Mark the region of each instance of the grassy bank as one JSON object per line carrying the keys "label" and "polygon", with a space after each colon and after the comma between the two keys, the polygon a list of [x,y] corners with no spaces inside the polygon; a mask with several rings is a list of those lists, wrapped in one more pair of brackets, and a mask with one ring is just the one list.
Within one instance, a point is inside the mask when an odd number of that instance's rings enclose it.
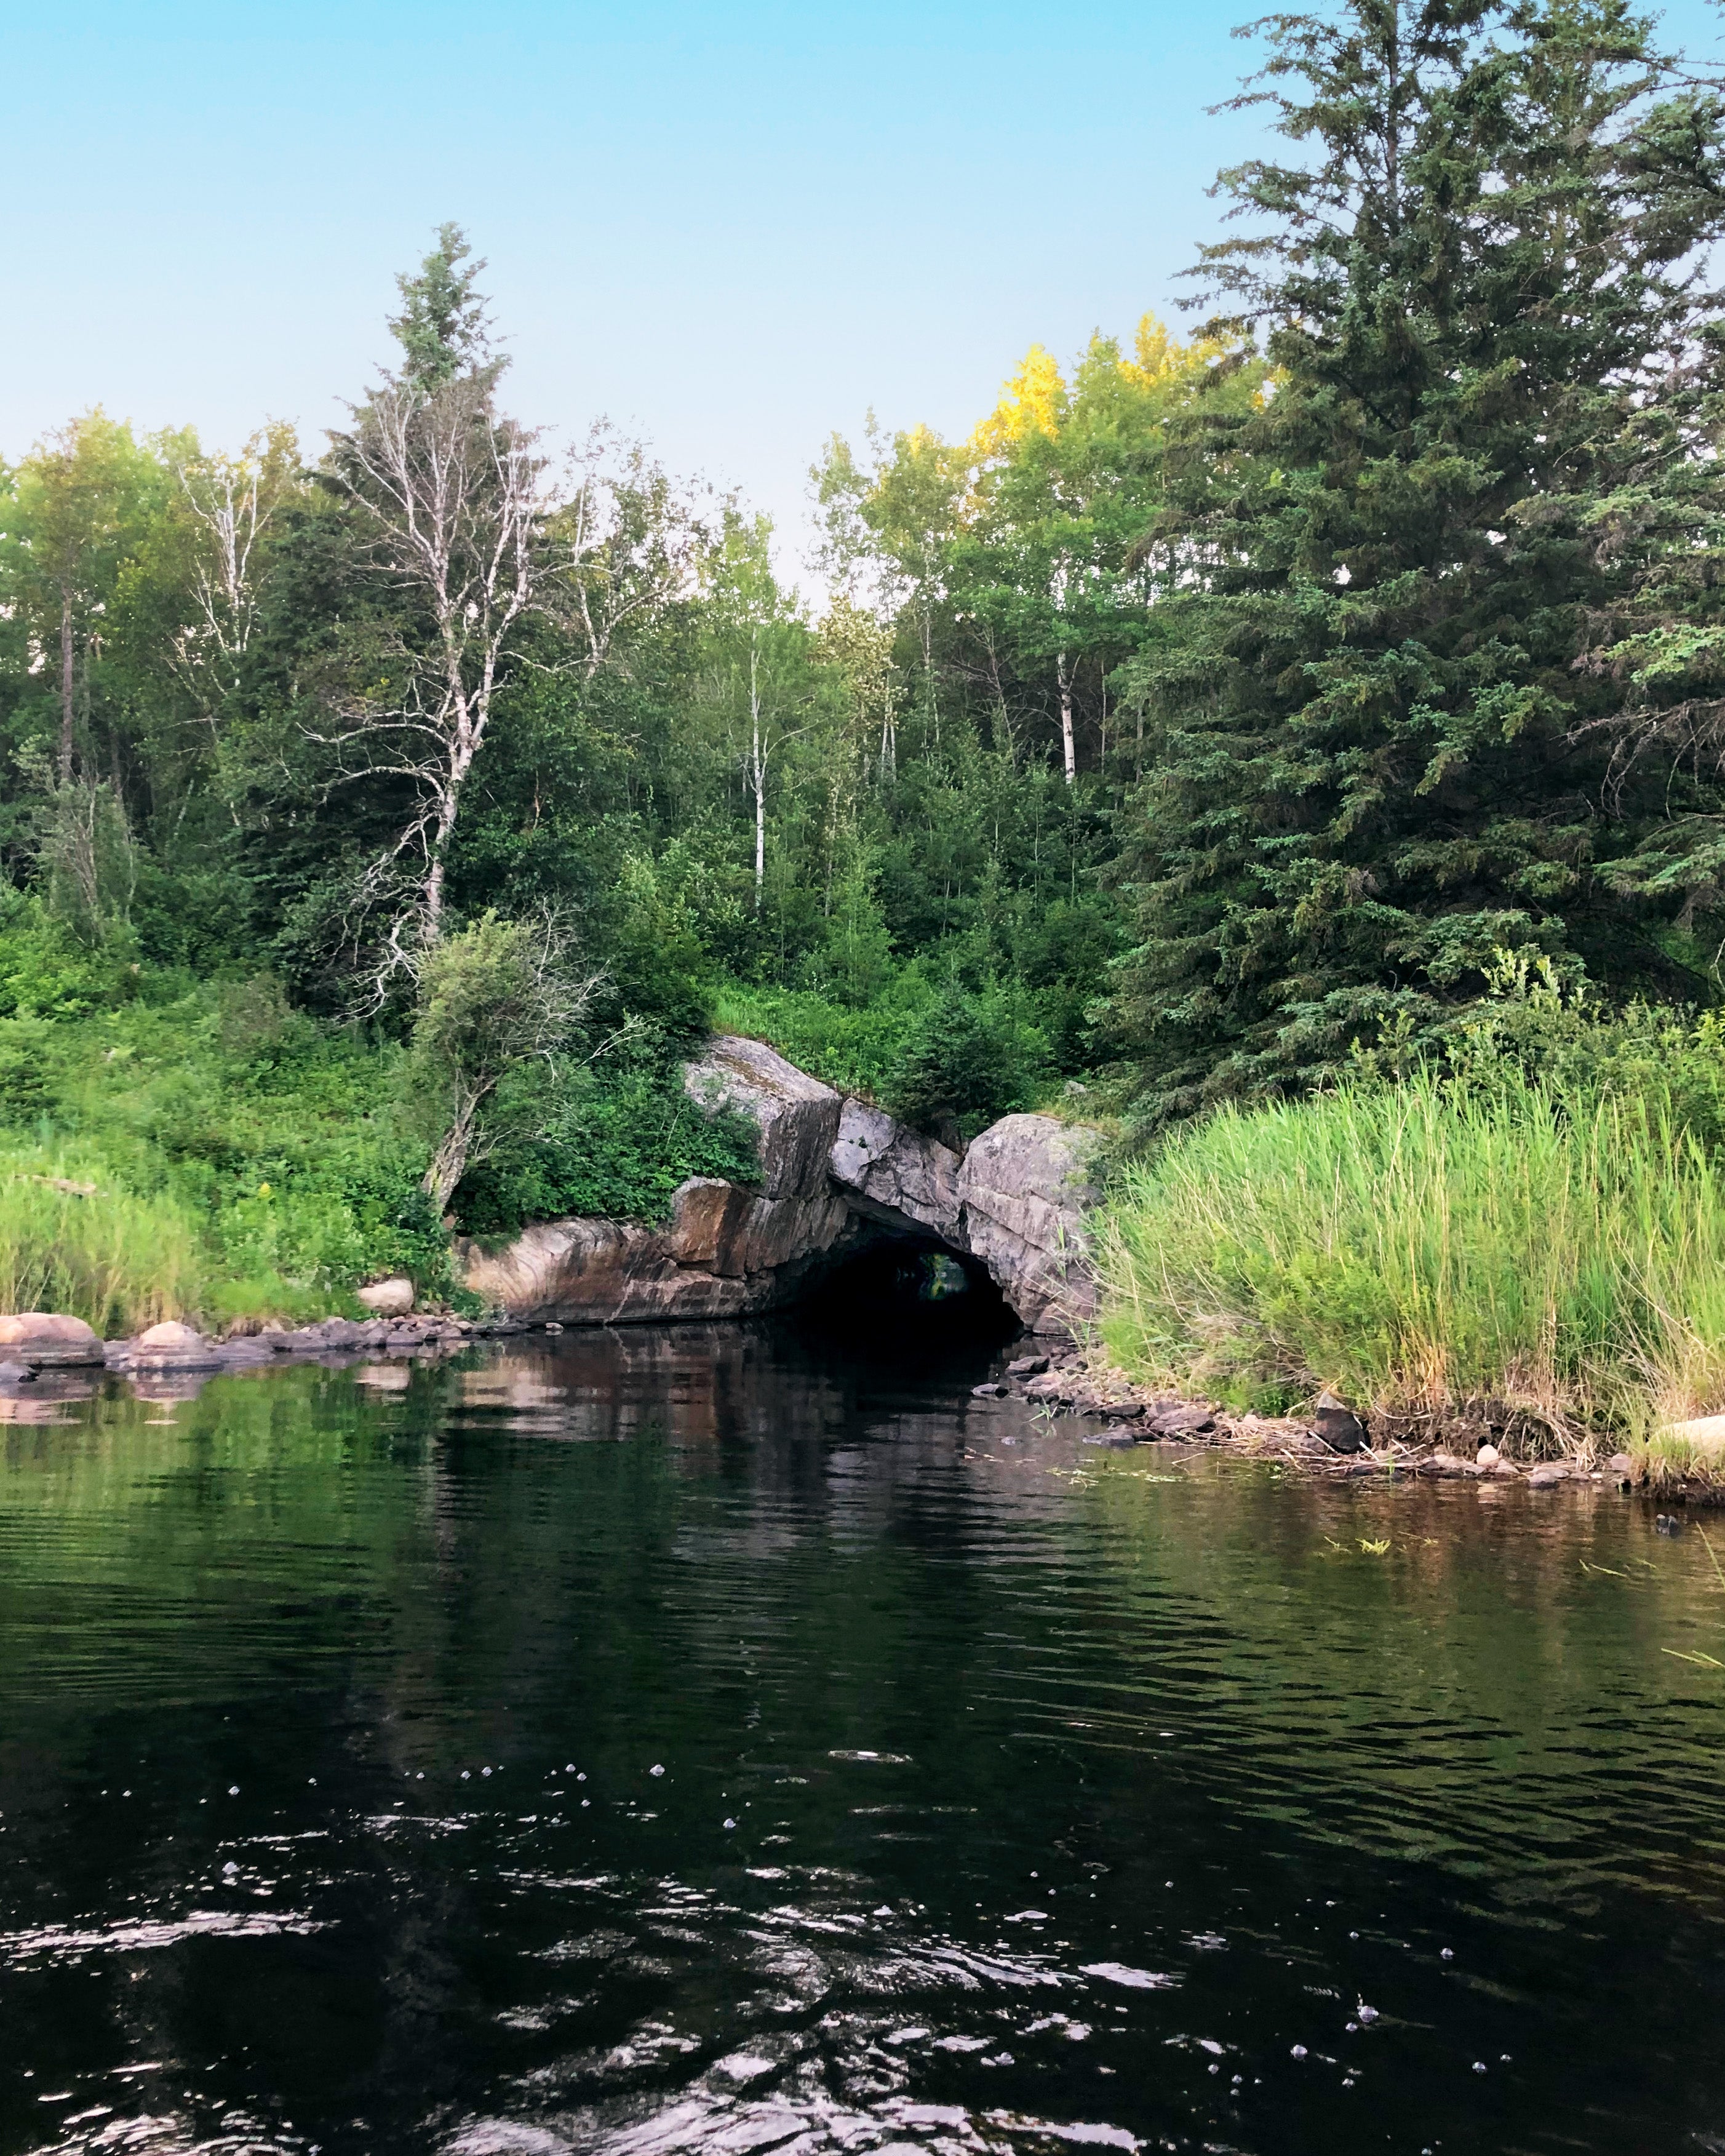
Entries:
{"label": "grassy bank", "polygon": [[[316,1019],[290,1007],[271,978],[212,982],[81,947],[38,909],[18,902],[0,926],[0,1309],[59,1309],[115,1335],[173,1316],[221,1327],[254,1318],[303,1322],[329,1312],[357,1313],[353,1290],[370,1278],[403,1272],[430,1300],[458,1297],[448,1233],[419,1187],[439,1130],[439,1102],[418,1096],[406,1045],[374,1029]],[[455,1196],[457,1224],[488,1235],[511,1235],[528,1218],[584,1210],[646,1219],[664,1216],[676,1184],[691,1173],[753,1173],[753,1134],[732,1117],[705,1118],[681,1093],[670,1054],[634,1054],[572,1064],[547,1117],[492,1152]]]}
{"label": "grassy bank", "polygon": [[1260,1409],[1291,1406],[1325,1384],[1379,1409],[1441,1413],[1482,1399],[1500,1401],[1563,1441],[1592,1428],[1635,1434],[1725,1400],[1725,1195],[1710,1148],[1659,1094],[1556,1086],[1500,1069],[1489,1086],[1448,1084],[1425,1072],[1397,1086],[1363,1084],[1301,1102],[1217,1113],[1168,1136],[1149,1163],[1127,1171],[1099,1230],[1106,1344],[1128,1371]]}
{"label": "grassy bank", "polygon": [[95,1181],[106,1168],[86,1159],[37,1149],[0,1156],[0,1310],[50,1310],[80,1316],[104,1332],[126,1331],[194,1312],[204,1296],[205,1266],[196,1221],[183,1206],[166,1197],[140,1197]]}
{"label": "grassy bank", "polygon": [[447,1284],[447,1241],[417,1189],[426,1149],[397,1113],[400,1052],[290,1012],[269,983],[198,985],[163,976],[141,980],[129,1001],[46,1018],[28,1012],[0,1019],[0,1297],[8,1309],[51,1307],[80,1316],[108,1333],[130,1331],[167,1316],[221,1325],[250,1317],[299,1320],[355,1307],[352,1289],[381,1271],[407,1270],[431,1287]]}

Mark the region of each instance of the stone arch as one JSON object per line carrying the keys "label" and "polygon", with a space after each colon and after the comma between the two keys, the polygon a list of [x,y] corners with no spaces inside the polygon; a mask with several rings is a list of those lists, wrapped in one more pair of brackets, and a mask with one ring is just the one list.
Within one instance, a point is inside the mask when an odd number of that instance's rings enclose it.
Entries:
{"label": "stone arch", "polygon": [[685,1070],[685,1090],[705,1108],[732,1107],[750,1116],[760,1132],[761,1181],[752,1188],[713,1178],[691,1178],[675,1192],[672,1222],[665,1229],[588,1217],[536,1224],[501,1250],[465,1241],[459,1251],[469,1286],[514,1317],[532,1322],[619,1323],[747,1316],[798,1302],[821,1275],[877,1239],[913,1235],[983,1265],[1021,1322],[1034,1330],[1071,1331],[1094,1307],[1084,1229],[1096,1196],[1092,1173],[1099,1134],[1045,1115],[1010,1115],[984,1131],[961,1156],[860,1099],[842,1096],[757,1040],[721,1035]]}

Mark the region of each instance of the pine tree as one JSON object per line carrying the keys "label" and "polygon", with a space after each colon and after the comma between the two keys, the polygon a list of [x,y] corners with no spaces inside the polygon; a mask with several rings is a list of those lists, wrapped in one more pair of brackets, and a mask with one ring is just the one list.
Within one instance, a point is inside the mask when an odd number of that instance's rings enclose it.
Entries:
{"label": "pine tree", "polygon": [[1166,639],[1137,664],[1131,686],[1153,714],[1158,762],[1140,792],[1120,873],[1137,899],[1140,935],[1113,1005],[1151,1116],[1320,1081],[1388,1023],[1411,1040],[1433,1040],[1481,985],[1494,950],[1529,945],[1620,990],[1696,992],[1614,858],[1630,855],[1659,806],[1659,758],[1611,758],[1625,674],[1606,658],[1668,532],[1622,505],[1689,488],[1718,368],[1694,264],[1725,218],[1720,100],[1652,49],[1650,29],[1617,0],[1349,0],[1337,19],[1271,18],[1269,68],[1242,101],[1267,102],[1282,136],[1313,151],[1307,163],[1251,162],[1218,182],[1254,229],[1208,250],[1201,270],[1233,311],[1222,328],[1260,334],[1280,380],[1260,410],[1195,407],[1170,453],[1171,513],[1146,543],[1170,588]]}
{"label": "pine tree", "polygon": [[471,248],[460,225],[448,222],[439,228],[436,241],[415,274],[398,274],[396,282],[403,300],[403,311],[388,324],[404,353],[399,380],[426,393],[465,374],[489,377],[493,383],[507,362],[492,355],[486,302],[476,288],[477,279],[487,265],[483,259],[470,259]]}

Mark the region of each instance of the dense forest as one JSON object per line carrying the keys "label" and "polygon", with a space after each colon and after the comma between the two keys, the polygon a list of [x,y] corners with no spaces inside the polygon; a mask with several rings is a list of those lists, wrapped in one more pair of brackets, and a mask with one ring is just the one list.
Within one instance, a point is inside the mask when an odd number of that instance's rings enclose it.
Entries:
{"label": "dense forest", "polygon": [[766,521],[598,423],[572,448],[511,413],[510,377],[467,235],[449,224],[400,285],[390,357],[322,444],[268,424],[236,454],[86,412],[0,473],[0,1111],[16,1209],[94,1183],[150,1241],[154,1278],[202,1276],[213,1317],[320,1306],[388,1266],[447,1291],[446,1223],[484,1234],[571,1209],[654,1217],[689,1172],[747,1173],[747,1132],[695,1114],[675,1082],[679,1058],[716,1023],[769,1037],[806,1065],[958,1140],[1013,1107],[1079,1107],[1140,1154],[1195,1113],[1478,1056],[1482,1023],[1523,1062],[1669,1037],[1681,1061],[1722,988],[1722,338],[1709,254],[1725,218],[1725,100],[1617,0],[1348,0],[1333,18],[1275,17],[1252,100],[1283,150],[1222,174],[1227,234],[1194,267],[1189,335],[1150,316],[1060,363],[1034,346],[970,434],[834,435],[809,474],[818,540],[799,593]]}

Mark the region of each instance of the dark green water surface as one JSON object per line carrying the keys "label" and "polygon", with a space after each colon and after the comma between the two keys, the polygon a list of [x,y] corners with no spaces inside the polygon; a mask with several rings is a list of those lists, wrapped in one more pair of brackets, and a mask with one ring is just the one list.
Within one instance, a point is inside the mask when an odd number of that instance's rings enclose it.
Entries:
{"label": "dark green water surface", "polygon": [[304,1368],[215,1380],[194,1399],[9,1403],[0,1450],[0,2151],[628,2152],[1004,2151],[1725,2151],[1725,1589],[1701,1530],[1657,1536],[1651,1507],[1609,1491],[1334,1485],[1164,1447],[1105,1455],[1021,1409],[971,1400],[992,1351],[898,1341],[885,1358],[784,1332],[686,1328],[488,1345],[441,1367]]}

